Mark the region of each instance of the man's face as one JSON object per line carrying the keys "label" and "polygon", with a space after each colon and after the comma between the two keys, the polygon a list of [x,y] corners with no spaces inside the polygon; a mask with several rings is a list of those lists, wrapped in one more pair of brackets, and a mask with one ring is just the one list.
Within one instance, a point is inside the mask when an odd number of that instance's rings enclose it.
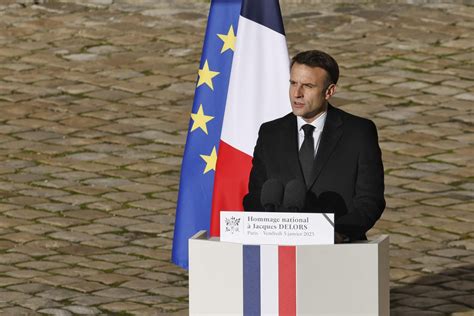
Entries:
{"label": "man's face", "polygon": [[289,94],[292,110],[294,115],[302,117],[305,121],[309,123],[313,121],[322,113],[327,109],[327,101],[335,92],[335,84],[330,84],[328,88],[326,81],[328,74],[324,69],[317,67],[310,67],[302,64],[294,63],[291,69],[290,76],[290,85]]}

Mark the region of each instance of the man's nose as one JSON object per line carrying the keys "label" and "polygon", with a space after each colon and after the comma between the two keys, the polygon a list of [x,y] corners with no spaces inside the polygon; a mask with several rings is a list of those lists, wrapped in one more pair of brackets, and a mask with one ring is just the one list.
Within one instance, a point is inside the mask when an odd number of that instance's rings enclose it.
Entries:
{"label": "man's nose", "polygon": [[303,92],[302,85],[298,84],[296,84],[293,91],[293,96],[296,97],[301,97],[303,96]]}

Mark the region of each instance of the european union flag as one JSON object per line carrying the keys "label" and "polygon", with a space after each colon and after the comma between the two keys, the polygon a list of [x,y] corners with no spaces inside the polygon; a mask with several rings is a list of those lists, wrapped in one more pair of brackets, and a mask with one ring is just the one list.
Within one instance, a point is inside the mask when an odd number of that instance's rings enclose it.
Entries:
{"label": "european union flag", "polygon": [[182,164],[172,252],[172,262],[186,269],[188,268],[188,239],[197,232],[201,230],[209,230],[215,169],[229,82],[238,23],[241,6],[241,0],[213,0],[211,4],[206,31],[189,127],[186,145]]}

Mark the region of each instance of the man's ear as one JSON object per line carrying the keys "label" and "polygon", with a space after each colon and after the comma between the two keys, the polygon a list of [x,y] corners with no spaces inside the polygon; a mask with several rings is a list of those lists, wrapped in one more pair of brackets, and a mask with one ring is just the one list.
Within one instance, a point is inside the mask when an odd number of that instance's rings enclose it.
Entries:
{"label": "man's ear", "polygon": [[335,94],[336,90],[336,85],[334,84],[330,84],[326,90],[325,95],[325,99],[328,100]]}

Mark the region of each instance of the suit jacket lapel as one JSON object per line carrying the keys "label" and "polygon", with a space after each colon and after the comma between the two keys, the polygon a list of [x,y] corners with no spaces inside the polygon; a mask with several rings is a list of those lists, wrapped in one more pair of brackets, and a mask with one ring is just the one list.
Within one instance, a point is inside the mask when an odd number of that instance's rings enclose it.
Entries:
{"label": "suit jacket lapel", "polygon": [[296,118],[293,114],[289,114],[288,119],[284,121],[284,124],[281,129],[280,140],[283,146],[282,147],[284,151],[283,155],[287,160],[285,164],[288,168],[289,172],[304,183],[304,177],[300,166],[299,155],[298,137],[297,122]]}
{"label": "suit jacket lapel", "polygon": [[314,183],[320,174],[324,166],[327,162],[333,151],[334,151],[339,140],[342,135],[342,121],[337,110],[328,103],[328,111],[325,124],[323,130],[320,141],[314,164],[313,166],[312,175],[309,187],[311,187]]}

